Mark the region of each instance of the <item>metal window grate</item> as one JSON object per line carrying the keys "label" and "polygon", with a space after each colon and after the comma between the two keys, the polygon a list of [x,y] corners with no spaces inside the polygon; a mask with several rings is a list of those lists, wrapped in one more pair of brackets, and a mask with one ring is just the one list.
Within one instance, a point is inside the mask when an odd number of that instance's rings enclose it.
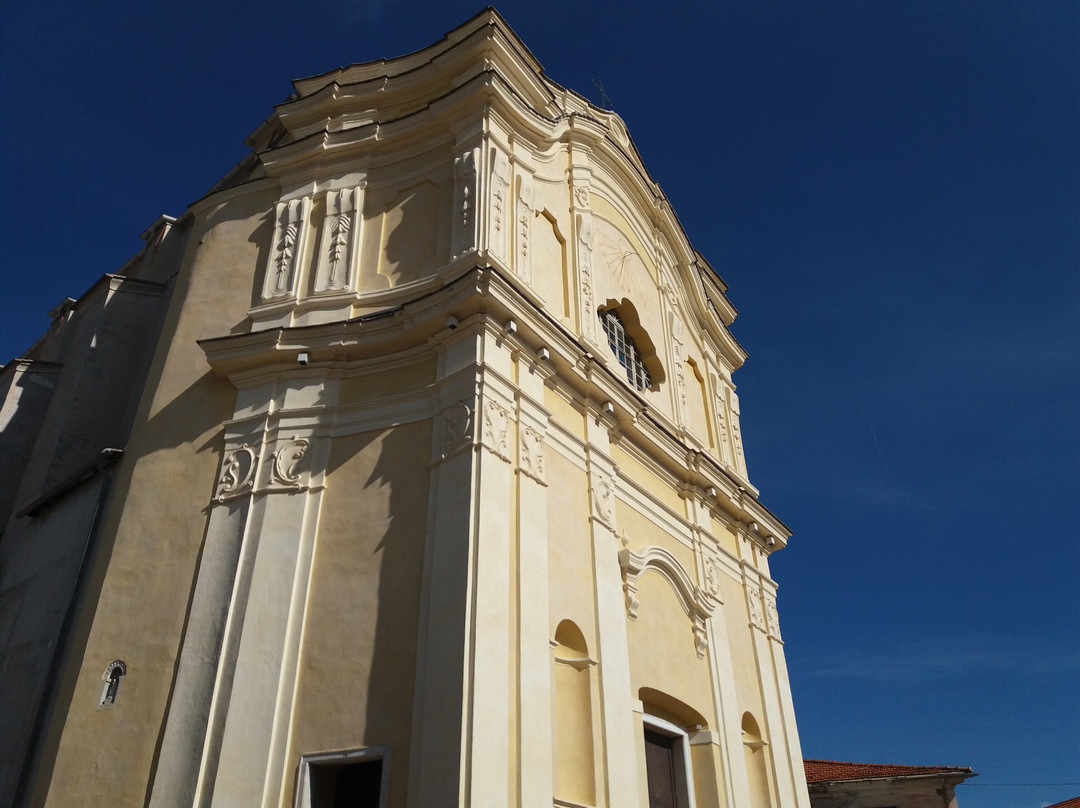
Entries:
{"label": "metal window grate", "polygon": [[599,317],[607,337],[610,348],[620,363],[626,370],[628,380],[638,390],[649,389],[652,385],[651,377],[645,367],[642,355],[633,340],[627,333],[622,319],[615,309],[599,311]]}

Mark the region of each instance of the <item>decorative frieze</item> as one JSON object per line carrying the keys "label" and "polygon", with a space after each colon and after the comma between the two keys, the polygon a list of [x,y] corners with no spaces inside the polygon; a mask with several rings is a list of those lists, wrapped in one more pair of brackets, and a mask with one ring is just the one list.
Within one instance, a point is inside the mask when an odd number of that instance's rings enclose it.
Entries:
{"label": "decorative frieze", "polygon": [[295,295],[297,280],[300,275],[307,242],[307,233],[312,203],[311,197],[306,197],[279,202],[275,209],[275,223],[271,248],[265,275],[263,301],[269,301]]}

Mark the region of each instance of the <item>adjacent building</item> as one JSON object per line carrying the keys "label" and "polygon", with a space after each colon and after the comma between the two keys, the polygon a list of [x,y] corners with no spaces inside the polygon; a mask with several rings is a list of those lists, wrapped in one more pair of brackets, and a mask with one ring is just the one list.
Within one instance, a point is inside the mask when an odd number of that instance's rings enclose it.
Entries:
{"label": "adjacent building", "polygon": [[790,532],[762,503],[747,475],[733,375],[747,356],[728,330],[736,316],[721,278],[691,246],[663,193],[647,172],[620,118],[555,83],[497,13],[489,9],[419,52],[305,78],[249,139],[251,154],[179,218],[156,221],[132,262],[57,308],[52,329],[2,372],[5,523],[0,545],[0,647],[5,685],[0,691],[0,800],[28,805],[271,806],[662,806],[810,808],[768,561]]}
{"label": "adjacent building", "polygon": [[804,764],[812,808],[957,808],[955,788],[969,778],[977,776],[970,767],[946,766],[924,766],[860,763],[807,759]]}

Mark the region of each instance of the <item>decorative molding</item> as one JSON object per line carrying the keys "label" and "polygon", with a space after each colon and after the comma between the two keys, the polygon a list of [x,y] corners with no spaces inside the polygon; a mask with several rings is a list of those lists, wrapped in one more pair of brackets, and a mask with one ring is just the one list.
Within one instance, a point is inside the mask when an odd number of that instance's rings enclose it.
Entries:
{"label": "decorative molding", "polygon": [[454,189],[454,220],[452,230],[452,253],[455,258],[476,249],[477,205],[477,172],[478,150],[474,148],[455,158],[454,165],[455,184]]}
{"label": "decorative molding", "polygon": [[308,225],[312,203],[310,195],[300,198],[277,203],[275,210],[275,224],[271,248],[266,271],[262,299],[266,301],[294,295],[306,247]]}
{"label": "decorative molding", "polygon": [[247,493],[252,489],[257,465],[257,456],[255,450],[250,446],[244,445],[228,453],[223,459],[218,481],[215,498],[219,503]]}
{"label": "decorative molding", "polygon": [[496,401],[489,398],[485,402],[483,408],[483,420],[482,445],[498,457],[508,462],[511,460],[509,453],[509,433],[510,415],[507,409]]}
{"label": "decorative molding", "polygon": [[295,435],[279,446],[272,456],[272,484],[281,485],[295,489],[303,488],[300,468],[310,448],[310,440]]}
{"label": "decorative molding", "polygon": [[442,459],[445,459],[470,445],[472,441],[472,428],[473,410],[462,400],[449,406],[443,413]]}
{"label": "decorative molding", "polygon": [[703,658],[708,648],[707,622],[718,603],[713,597],[696,586],[685,569],[675,556],[662,547],[652,546],[639,555],[625,547],[619,551],[619,560],[622,571],[627,612],[630,619],[636,619],[640,606],[637,581],[646,570],[652,569],[661,574],[672,586],[684,611],[692,621],[695,646],[698,657]]}
{"label": "decorative molding", "polygon": [[544,436],[537,430],[529,426],[521,425],[519,429],[519,467],[520,471],[542,485],[546,485],[544,466]]}

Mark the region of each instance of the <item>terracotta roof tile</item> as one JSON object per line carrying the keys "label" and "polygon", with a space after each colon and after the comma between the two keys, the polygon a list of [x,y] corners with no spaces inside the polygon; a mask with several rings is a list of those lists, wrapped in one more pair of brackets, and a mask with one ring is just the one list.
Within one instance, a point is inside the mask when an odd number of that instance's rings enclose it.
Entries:
{"label": "terracotta roof tile", "polygon": [[1055,804],[1047,807],[1049,808],[1080,808],[1080,795]]}
{"label": "terracotta roof tile", "polygon": [[821,760],[804,760],[807,783],[814,783],[836,781],[941,774],[960,774],[966,777],[975,775],[970,767],[946,766],[919,766],[892,764],[859,763]]}

